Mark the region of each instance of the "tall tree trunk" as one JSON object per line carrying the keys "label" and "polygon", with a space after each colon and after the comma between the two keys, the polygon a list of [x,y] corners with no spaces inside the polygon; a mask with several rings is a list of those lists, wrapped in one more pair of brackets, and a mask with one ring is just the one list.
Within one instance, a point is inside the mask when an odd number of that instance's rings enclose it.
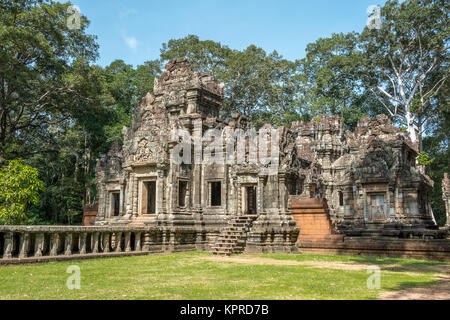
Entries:
{"label": "tall tree trunk", "polygon": [[417,138],[414,124],[413,117],[412,113],[410,111],[406,111],[405,115],[405,119],[407,124],[407,130],[411,139],[413,143],[417,142]]}
{"label": "tall tree trunk", "polygon": [[422,152],[423,152],[423,121],[421,116],[418,116],[417,118],[418,136],[418,149],[419,153]]}

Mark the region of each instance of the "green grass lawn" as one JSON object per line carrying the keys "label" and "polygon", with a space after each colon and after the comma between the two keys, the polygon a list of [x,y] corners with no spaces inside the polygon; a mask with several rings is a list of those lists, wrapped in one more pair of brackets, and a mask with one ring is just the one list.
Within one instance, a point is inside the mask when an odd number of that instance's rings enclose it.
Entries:
{"label": "green grass lawn", "polygon": [[[437,284],[436,275],[445,263],[405,259],[344,256],[316,255],[309,254],[299,255],[272,254],[255,256],[234,256],[230,262],[223,259],[215,261],[210,253],[197,252],[181,253],[62,262],[33,265],[0,267],[0,299],[169,299],[286,299],[290,300],[305,299],[376,299],[380,292],[404,289],[410,286],[425,286]],[[366,283],[368,276],[365,265],[378,265],[381,269],[381,290],[368,290]],[[79,265],[81,272],[81,290],[69,290],[65,284],[70,274],[65,272],[70,265]],[[350,264],[348,269],[335,266]],[[237,259],[251,259],[247,261],[234,261]]]}

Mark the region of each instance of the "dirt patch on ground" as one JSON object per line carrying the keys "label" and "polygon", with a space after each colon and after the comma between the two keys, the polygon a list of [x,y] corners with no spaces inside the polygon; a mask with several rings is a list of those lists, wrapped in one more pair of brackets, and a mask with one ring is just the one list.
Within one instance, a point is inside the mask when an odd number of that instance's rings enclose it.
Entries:
{"label": "dirt patch on ground", "polygon": [[411,288],[401,290],[393,292],[384,292],[380,294],[379,299],[382,300],[450,300],[450,277],[444,277],[437,279],[441,282],[438,284],[425,287],[421,287]]}
{"label": "dirt patch on ground", "polygon": [[284,260],[280,260],[265,258],[253,257],[255,258],[220,257],[205,257],[204,259],[209,261],[222,262],[227,262],[247,264],[266,265],[273,265],[296,266],[302,266],[314,268],[324,268],[356,271],[363,270],[367,270],[367,265],[362,264],[348,263],[327,262],[315,261],[304,261]]}
{"label": "dirt patch on ground", "polygon": [[[357,271],[367,270],[367,268],[370,264],[351,263],[339,262],[315,261],[280,260],[267,258],[253,257],[221,257],[204,257],[203,259],[210,261],[223,262],[228,262],[248,264],[267,265],[303,266],[314,268],[322,268],[342,270]],[[412,275],[427,273],[433,273],[440,276],[446,277],[450,272],[450,265],[414,266],[407,266],[396,264],[386,264],[384,265],[378,265],[382,271],[393,272],[399,272]]]}
{"label": "dirt patch on ground", "polygon": [[[401,273],[412,275],[418,275],[426,273],[432,273],[436,275],[437,279],[441,283],[424,287],[419,287],[403,289],[393,292],[384,292],[380,294],[379,299],[382,300],[450,300],[450,265],[410,265],[390,264],[388,265],[379,265],[382,271],[386,272]],[[225,262],[260,265],[304,266],[312,268],[323,268],[343,270],[356,271],[367,270],[368,264],[349,263],[339,262],[313,261],[278,260],[274,259],[255,257],[203,257],[204,260],[219,262]]]}

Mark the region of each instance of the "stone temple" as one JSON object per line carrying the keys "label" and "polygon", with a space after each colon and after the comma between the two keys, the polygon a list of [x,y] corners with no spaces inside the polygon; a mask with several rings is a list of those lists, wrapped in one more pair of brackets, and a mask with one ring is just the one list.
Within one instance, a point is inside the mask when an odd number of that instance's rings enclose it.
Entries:
{"label": "stone temple", "polygon": [[[433,183],[416,165],[417,148],[404,132],[394,126],[383,114],[372,120],[368,117],[361,120],[354,132],[344,130],[342,120],[337,116],[320,116],[308,123],[296,122],[290,128],[280,127],[274,130],[269,124],[263,127],[273,129],[263,140],[277,134],[279,143],[279,161],[276,169],[269,172],[268,166],[253,161],[217,163],[195,162],[193,158],[204,151],[214,139],[204,134],[211,129],[232,132],[253,132],[248,118],[235,114],[229,122],[218,120],[225,92],[212,74],[195,72],[186,60],[180,59],[167,63],[165,72],[155,81],[154,96],[148,93],[134,114],[131,126],[124,129],[124,145],[114,145],[108,154],[100,158],[97,163],[98,213],[93,224],[97,226],[152,226],[159,230],[157,241],[169,244],[173,250],[190,248],[227,253],[245,250],[249,252],[294,252],[299,238],[311,239],[330,238],[342,236],[417,237],[436,238],[440,236],[430,205],[430,195]],[[173,161],[174,150],[182,143],[187,142],[172,134],[177,130],[188,132],[192,140],[200,139],[200,148],[192,146],[192,152],[180,155],[191,160],[180,163]],[[248,160],[251,136],[246,137],[243,149],[227,147],[226,138],[221,149],[227,159],[235,159],[240,155]]]}

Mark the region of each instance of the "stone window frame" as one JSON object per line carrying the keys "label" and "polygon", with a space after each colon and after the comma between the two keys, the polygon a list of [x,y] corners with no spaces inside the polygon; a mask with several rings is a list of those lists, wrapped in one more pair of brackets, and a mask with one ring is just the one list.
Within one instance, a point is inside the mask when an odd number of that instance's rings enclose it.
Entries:
{"label": "stone window frame", "polygon": [[244,204],[248,205],[247,200],[248,195],[247,191],[248,192],[247,188],[251,187],[256,189],[255,190],[255,195],[254,193],[255,201],[255,209],[254,207],[255,213],[252,215],[258,215],[260,214],[258,204],[261,199],[258,199],[258,183],[250,182],[246,182],[244,183],[240,183],[239,185],[241,201],[241,206],[240,210],[239,215],[251,215],[247,212],[246,211],[246,207],[245,209]]}
{"label": "stone window frame", "polygon": [[[224,208],[224,206],[225,200],[223,196],[224,194],[224,183],[223,179],[212,179],[206,181],[207,191],[207,206],[208,208],[217,209]],[[214,183],[220,183],[220,203],[222,203],[218,206],[213,206],[212,203],[212,184]]]}
{"label": "stone window frame", "polygon": [[[150,176],[146,177],[140,177],[138,181],[138,214],[142,216],[153,216],[158,214],[158,208],[159,210],[158,201],[158,177],[156,176]],[[154,182],[155,184],[155,213],[147,214],[148,213],[143,213],[143,197],[144,183]]]}
{"label": "stone window frame", "polygon": [[[120,202],[121,204],[121,193],[120,189],[118,190],[114,190],[116,189],[112,190],[108,190],[108,202],[109,200],[108,212],[109,218],[116,218],[120,217],[121,213]],[[114,215],[114,196],[116,193],[119,197],[119,201],[118,216]]]}
{"label": "stone window frame", "polygon": [[190,193],[190,188],[191,188],[190,184],[190,180],[186,178],[179,178],[177,184],[177,188],[176,193],[177,197],[176,201],[177,207],[181,209],[185,209],[188,208],[188,201],[185,200],[184,206],[180,205],[180,183],[186,183],[186,194]]}
{"label": "stone window frame", "polygon": [[344,192],[341,190],[339,190],[338,193],[338,199],[339,207],[344,207],[345,205]]}

